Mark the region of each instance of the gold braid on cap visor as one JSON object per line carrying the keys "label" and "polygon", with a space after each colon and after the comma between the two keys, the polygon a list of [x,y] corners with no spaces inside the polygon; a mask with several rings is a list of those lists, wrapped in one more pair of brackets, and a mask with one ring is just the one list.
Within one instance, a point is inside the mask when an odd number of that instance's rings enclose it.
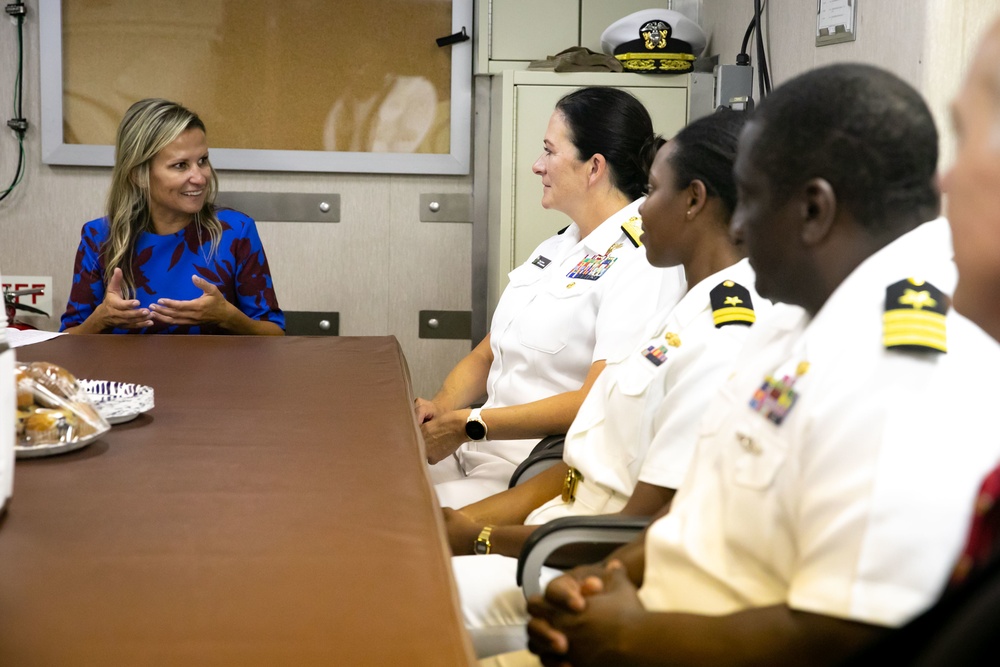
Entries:
{"label": "gold braid on cap visor", "polygon": [[614,56],[621,62],[625,70],[644,72],[660,71],[673,72],[687,72],[693,70],[694,55],[683,53],[627,53]]}

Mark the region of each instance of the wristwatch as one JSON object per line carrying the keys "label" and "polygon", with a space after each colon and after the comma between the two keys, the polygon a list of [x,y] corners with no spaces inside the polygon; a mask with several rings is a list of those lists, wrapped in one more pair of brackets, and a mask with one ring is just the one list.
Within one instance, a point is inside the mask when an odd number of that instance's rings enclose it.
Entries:
{"label": "wristwatch", "polygon": [[480,416],[481,409],[477,408],[470,411],[465,427],[465,431],[468,438],[473,441],[481,441],[486,439],[488,431],[487,426]]}
{"label": "wristwatch", "polygon": [[477,555],[487,555],[491,553],[491,546],[490,536],[495,526],[489,525],[484,527],[474,542],[474,553]]}

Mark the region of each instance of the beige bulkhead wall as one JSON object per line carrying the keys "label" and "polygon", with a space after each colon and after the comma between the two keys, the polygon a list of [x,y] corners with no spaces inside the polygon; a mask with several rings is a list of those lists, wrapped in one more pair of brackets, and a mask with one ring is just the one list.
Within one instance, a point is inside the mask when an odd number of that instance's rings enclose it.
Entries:
{"label": "beige bulkhead wall", "polygon": [[[889,69],[921,91],[933,112],[941,137],[940,168],[946,168],[953,160],[955,145],[948,107],[957,90],[980,36],[993,18],[1000,14],[1000,5],[979,0],[957,0],[946,2],[934,0],[858,0],[857,37],[855,41],[819,47],[815,46],[816,2],[801,0],[767,0],[766,35],[770,36],[769,62],[774,86],[806,70],[831,63],[847,61],[869,63]],[[753,0],[703,0],[704,27],[712,34],[710,52],[720,55],[721,62],[733,63],[741,44],[745,29],[753,14]]]}
{"label": "beige bulkhead wall", "polygon": [[[258,223],[281,307],[290,311],[339,311],[341,335],[396,335],[408,360],[415,394],[432,395],[446,374],[469,351],[469,341],[419,339],[419,310],[470,310],[472,224],[420,222],[419,199],[422,194],[472,194],[472,176],[432,176],[220,171],[221,190],[269,192],[338,193],[342,196],[340,223]],[[73,265],[83,223],[101,215],[109,180],[110,168],[50,166],[40,161],[39,49],[37,0],[27,0],[28,18],[25,24],[23,110],[31,126],[26,139],[27,169],[23,180],[12,196],[0,203],[0,272],[9,275],[53,276],[53,318],[47,319],[24,318],[44,329],[56,330],[71,284]],[[0,122],[9,119],[17,64],[15,30],[5,15],[0,27]],[[0,180],[5,188],[14,173],[17,143],[10,132],[0,130]]]}
{"label": "beige bulkhead wall", "polygon": [[[222,189],[341,193],[342,221],[335,224],[259,223],[282,306],[289,310],[335,310],[341,313],[341,335],[396,335],[407,357],[416,394],[429,395],[470,346],[467,341],[418,339],[418,310],[468,310],[471,306],[472,225],[419,222],[418,200],[421,193],[472,193],[472,177],[228,172],[221,174]],[[772,82],[777,85],[805,69],[838,61],[867,61],[890,69],[920,89],[928,99],[942,132],[942,164],[947,164],[954,152],[947,107],[978,38],[994,13],[990,3],[967,0],[945,3],[928,0],[860,0],[857,41],[816,48],[814,39],[815,2],[799,0],[770,0],[767,8]],[[80,227],[85,221],[100,215],[108,182],[109,169],[42,165],[38,129],[40,117],[37,3],[28,0],[29,16],[25,31],[24,110],[33,126],[26,138],[27,166],[24,180],[13,195],[0,204],[0,271],[8,274],[53,276],[53,309],[60,310],[66,302]],[[751,0],[704,0],[703,21],[711,36],[710,52],[720,54],[722,62],[733,62],[752,11]],[[0,47],[0,101],[11,99],[16,68],[13,29],[8,23]],[[0,132],[0,183],[9,183],[16,160],[16,142],[10,132]],[[54,329],[58,324],[58,312],[49,320],[34,320],[41,328]],[[488,100],[476,98],[476,114],[488,111]]]}

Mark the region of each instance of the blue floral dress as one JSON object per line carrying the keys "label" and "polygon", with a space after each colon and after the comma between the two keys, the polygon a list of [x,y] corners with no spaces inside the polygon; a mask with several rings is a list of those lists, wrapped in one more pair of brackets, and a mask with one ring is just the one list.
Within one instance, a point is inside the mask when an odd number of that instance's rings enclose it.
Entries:
{"label": "blue floral dress", "polygon": [[[220,209],[215,212],[223,227],[222,237],[215,254],[209,257],[210,237],[205,234],[200,239],[193,224],[169,236],[142,232],[137,242],[132,266],[137,298],[143,308],[162,298],[193,300],[204,294],[190,279],[196,274],[217,286],[225,298],[252,319],[272,322],[285,329],[285,317],[278,304],[264,251],[254,221],[242,213],[229,209]],[[89,317],[104,298],[105,290],[102,247],[109,235],[110,228],[106,217],[85,223],[75,261],[74,276],[66,311],[61,318],[61,331],[79,325]],[[156,322],[153,326],[141,329],[113,328],[111,333],[213,334],[226,332],[216,325],[167,325]]]}

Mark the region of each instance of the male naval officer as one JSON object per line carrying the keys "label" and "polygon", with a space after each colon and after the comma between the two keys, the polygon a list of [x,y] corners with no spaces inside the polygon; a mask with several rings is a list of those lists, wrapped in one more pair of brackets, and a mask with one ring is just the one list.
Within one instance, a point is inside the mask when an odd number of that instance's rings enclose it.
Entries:
{"label": "male naval officer", "polygon": [[[995,339],[1000,340],[1000,306],[994,296],[1000,288],[1000,264],[998,253],[1000,233],[1000,55],[1000,17],[986,34],[962,88],[951,106],[960,146],[953,166],[943,178],[954,239],[955,260],[961,275],[955,291],[955,308],[981,326]],[[902,628],[886,635],[879,643],[849,661],[847,665],[903,664],[927,667],[942,665],[995,665],[1000,654],[1000,636],[997,632],[1000,615],[1000,464],[983,481],[974,505],[975,512],[963,552],[957,563],[945,594],[935,606]]]}

